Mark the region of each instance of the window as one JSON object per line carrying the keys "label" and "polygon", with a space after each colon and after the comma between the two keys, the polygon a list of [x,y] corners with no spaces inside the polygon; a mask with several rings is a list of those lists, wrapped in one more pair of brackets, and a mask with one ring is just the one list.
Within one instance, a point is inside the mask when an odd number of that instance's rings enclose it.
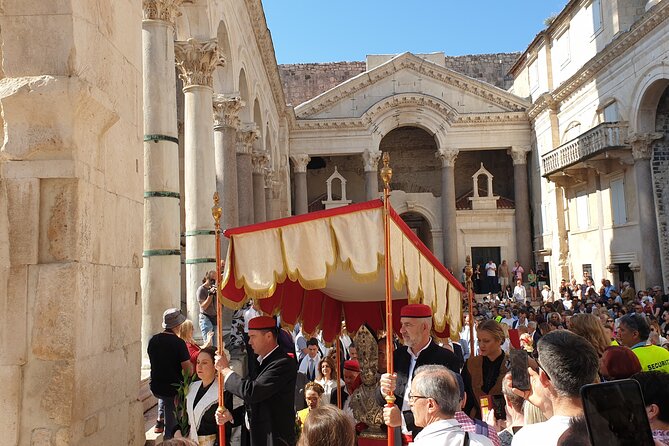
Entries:
{"label": "window", "polygon": [[601,0],[593,0],[590,7],[592,18],[593,34],[597,33],[602,27],[602,17]]}
{"label": "window", "polygon": [[588,195],[583,192],[576,195],[576,211],[577,213],[576,218],[577,222],[577,226],[579,230],[586,230],[590,227],[589,216]]}
{"label": "window", "polygon": [[528,72],[528,77],[530,92],[533,92],[539,88],[539,82],[538,63],[536,59],[529,65]]}
{"label": "window", "polygon": [[592,265],[590,264],[582,264],[583,277],[586,277],[586,275],[591,278],[592,276]]}
{"label": "window", "polygon": [[555,45],[556,59],[561,67],[563,67],[569,63],[570,59],[570,49],[569,28],[556,38]]}
{"label": "window", "polygon": [[604,108],[602,112],[603,114],[603,118],[604,122],[618,122],[619,120],[617,102],[612,102]]}
{"label": "window", "polygon": [[627,223],[626,214],[626,208],[624,188],[624,182],[622,178],[610,181],[611,204],[613,225],[622,225]]}

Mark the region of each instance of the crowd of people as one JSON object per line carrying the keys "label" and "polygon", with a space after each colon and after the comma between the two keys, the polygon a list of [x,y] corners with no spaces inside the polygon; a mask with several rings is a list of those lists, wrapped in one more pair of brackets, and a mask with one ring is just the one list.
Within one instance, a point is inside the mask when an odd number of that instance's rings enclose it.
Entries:
{"label": "crowd of people", "polygon": [[[563,445],[590,444],[580,389],[589,384],[626,379],[638,381],[655,444],[669,444],[669,297],[658,287],[637,292],[626,282],[614,287],[607,279],[597,289],[591,276],[581,282],[563,280],[558,290],[532,298],[531,283],[539,281],[532,270],[527,275],[518,263],[509,269],[508,281],[497,291],[475,301],[470,311],[464,300],[464,321],[459,343],[432,337],[432,308],[419,303],[402,307],[400,334],[394,340],[394,374],[387,374],[385,333],[378,333],[378,363],[374,365],[376,388],[373,405],[382,413],[382,430],[394,433],[396,444],[433,445]],[[325,345],[318,333],[306,334],[297,326],[292,332],[282,328],[277,318],[264,315],[258,306],[251,304],[236,314],[238,333],[231,333],[230,344],[244,347],[248,363],[246,374],[231,366],[229,355],[219,354],[212,344],[212,320],[206,316],[198,321],[204,332],[204,345],[198,345],[193,338],[193,324],[177,309],[168,309],[163,316],[165,331],[152,337],[148,351],[151,362],[151,390],[159,400],[160,412],[156,429],[164,432],[165,444],[219,445],[218,425],[226,425],[226,444],[230,444],[234,431],[239,445],[353,446],[369,427],[350,406],[363,382],[366,364],[358,359],[357,347],[344,328],[338,350]],[[514,388],[509,358],[512,350],[523,351],[528,359],[529,389]],[[195,376],[181,405],[177,397],[185,376]],[[218,410],[218,372],[223,375],[225,410]],[[213,303],[208,290],[197,295],[205,310]],[[206,276],[202,287],[214,288],[215,284]],[[186,424],[177,420],[182,405]],[[234,397],[243,403],[235,408]]]}

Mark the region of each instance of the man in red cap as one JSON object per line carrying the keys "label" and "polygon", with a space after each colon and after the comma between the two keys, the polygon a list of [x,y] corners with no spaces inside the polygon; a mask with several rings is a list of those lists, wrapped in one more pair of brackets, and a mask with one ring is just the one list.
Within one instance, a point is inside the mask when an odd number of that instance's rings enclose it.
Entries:
{"label": "man in red cap", "polygon": [[[360,375],[361,369],[357,360],[348,360],[344,362],[343,371],[343,378],[345,385],[342,389],[342,409],[346,410],[348,407],[348,397],[361,385]],[[337,393],[336,389],[331,394],[330,399],[330,403],[334,405],[338,405],[337,398]]]}
{"label": "man in red cap", "polygon": [[395,350],[393,356],[395,375],[385,373],[381,376],[380,383],[381,391],[377,399],[381,403],[385,404],[384,396],[390,393],[394,394],[396,399],[395,406],[392,416],[397,420],[401,419],[403,439],[407,443],[412,436],[417,435],[420,430],[414,423],[414,418],[409,405],[409,393],[415,370],[420,366],[433,364],[446,366],[455,373],[460,373],[460,362],[453,352],[436,344],[431,338],[432,322],[432,310],[428,305],[420,304],[408,304],[401,309],[400,318],[401,326],[400,331],[404,345]]}
{"label": "man in red cap", "polygon": [[268,316],[259,316],[249,320],[249,342],[258,357],[259,364],[256,376],[243,378],[232,370],[225,355],[217,356],[216,367],[223,374],[225,390],[243,399],[247,413],[247,425],[249,429],[251,446],[295,445],[294,423],[295,419],[294,396],[297,369],[294,359],[287,356],[279,346],[277,340],[278,333],[275,319]]}

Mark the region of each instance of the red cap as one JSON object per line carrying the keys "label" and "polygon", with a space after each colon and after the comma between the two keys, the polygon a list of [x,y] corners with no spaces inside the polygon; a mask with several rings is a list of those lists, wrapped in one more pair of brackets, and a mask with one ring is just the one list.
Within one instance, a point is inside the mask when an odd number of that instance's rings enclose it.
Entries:
{"label": "red cap", "polygon": [[272,329],[276,328],[276,322],[274,318],[270,316],[259,316],[250,320],[248,326],[249,329]]}
{"label": "red cap", "polygon": [[419,318],[423,318],[432,317],[432,312],[431,308],[427,305],[423,304],[410,304],[401,308],[400,317]]}
{"label": "red cap", "polygon": [[344,362],[344,369],[352,371],[358,372],[362,371],[360,369],[359,362],[356,360],[348,360]]}

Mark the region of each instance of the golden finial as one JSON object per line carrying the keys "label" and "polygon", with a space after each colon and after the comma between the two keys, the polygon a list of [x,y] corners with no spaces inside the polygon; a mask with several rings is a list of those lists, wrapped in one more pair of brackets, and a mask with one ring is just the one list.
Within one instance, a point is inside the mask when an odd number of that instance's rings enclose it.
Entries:
{"label": "golden finial", "polygon": [[389,189],[392,177],[393,171],[389,164],[389,153],[384,151],[382,160],[383,162],[383,167],[381,168],[380,175],[384,183],[384,188]]}
{"label": "golden finial", "polygon": [[220,228],[220,221],[222,214],[222,209],[219,205],[219,197],[218,192],[215,192],[213,196],[214,204],[212,208],[212,215],[215,221],[216,229],[217,230],[221,229]]}

